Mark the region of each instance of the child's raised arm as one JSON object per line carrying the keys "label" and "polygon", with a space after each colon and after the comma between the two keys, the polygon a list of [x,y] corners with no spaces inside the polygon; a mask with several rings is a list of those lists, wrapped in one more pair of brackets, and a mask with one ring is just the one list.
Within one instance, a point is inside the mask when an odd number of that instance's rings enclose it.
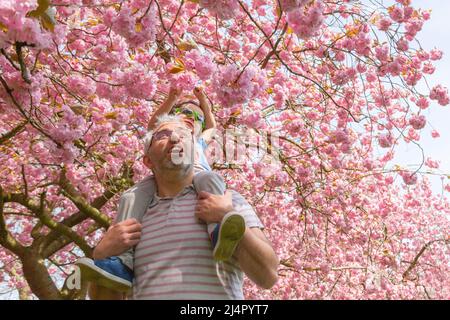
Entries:
{"label": "child's raised arm", "polygon": [[181,93],[181,90],[171,87],[167,98],[166,99],[158,108],[153,114],[150,119],[148,123],[147,129],[149,130],[153,129],[158,117],[165,114],[168,114],[177,101]]}
{"label": "child's raised arm", "polygon": [[214,115],[212,112],[212,109],[204,92],[199,86],[194,89],[194,93],[200,103],[200,107],[202,110],[204,114],[205,118],[205,126],[204,130],[206,130],[216,128],[217,125],[215,120]]}

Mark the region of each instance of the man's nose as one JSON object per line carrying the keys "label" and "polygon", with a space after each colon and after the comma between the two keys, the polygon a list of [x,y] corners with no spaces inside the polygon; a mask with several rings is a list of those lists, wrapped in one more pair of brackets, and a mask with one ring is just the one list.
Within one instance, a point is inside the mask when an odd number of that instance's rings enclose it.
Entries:
{"label": "man's nose", "polygon": [[170,141],[174,143],[175,143],[179,142],[181,138],[179,134],[178,133],[174,131],[174,133],[173,131],[170,137]]}

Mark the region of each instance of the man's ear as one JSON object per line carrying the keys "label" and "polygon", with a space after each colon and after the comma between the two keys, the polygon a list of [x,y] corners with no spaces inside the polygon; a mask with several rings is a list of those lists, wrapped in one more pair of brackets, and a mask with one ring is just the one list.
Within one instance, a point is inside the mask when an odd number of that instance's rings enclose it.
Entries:
{"label": "man's ear", "polygon": [[153,167],[153,164],[149,156],[147,155],[146,154],[143,158],[143,161],[144,165],[150,169],[154,168]]}

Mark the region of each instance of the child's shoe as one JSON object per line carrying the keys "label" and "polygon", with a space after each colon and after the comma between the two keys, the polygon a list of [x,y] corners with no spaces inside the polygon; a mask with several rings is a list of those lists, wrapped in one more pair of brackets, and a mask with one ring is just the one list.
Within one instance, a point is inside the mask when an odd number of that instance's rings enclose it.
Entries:
{"label": "child's shoe", "polygon": [[124,264],[122,262],[118,257],[113,256],[108,258],[99,260],[95,260],[87,258],[81,258],[76,261],[75,264],[80,267],[82,280],[93,282],[101,286],[120,292],[127,292],[132,288],[133,271]]}
{"label": "child's shoe", "polygon": [[224,261],[229,260],[232,256],[239,242],[242,238],[246,229],[244,217],[240,214],[235,212],[230,212],[224,216],[220,224],[219,223],[211,234],[211,238],[214,249],[213,254],[215,261]]}

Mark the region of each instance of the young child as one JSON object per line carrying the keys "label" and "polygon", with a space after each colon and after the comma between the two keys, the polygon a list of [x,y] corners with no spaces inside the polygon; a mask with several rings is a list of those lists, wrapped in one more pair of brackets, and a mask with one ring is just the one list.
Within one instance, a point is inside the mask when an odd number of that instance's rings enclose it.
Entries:
{"label": "young child", "polygon": [[[169,113],[179,115],[190,129],[194,131],[195,141],[194,176],[193,183],[197,193],[204,191],[214,194],[223,195],[226,188],[225,184],[221,176],[213,172],[207,161],[204,151],[212,138],[216,123],[209,103],[203,91],[199,88],[195,88],[194,93],[199,102],[199,106],[195,101],[185,100],[176,105],[181,92],[171,87],[167,98],[158,108],[149,120],[148,130],[153,130],[158,118]],[[76,263],[81,269],[83,279],[120,292],[126,292],[132,287],[133,273],[134,249],[132,248],[120,255],[98,260],[94,260],[87,258],[78,259]],[[214,223],[208,224],[207,229],[214,249],[213,256],[216,261],[225,261],[231,258],[237,245],[245,232],[245,219],[234,211],[224,216],[220,224]],[[154,178],[150,175],[125,192],[120,198],[117,222],[133,218],[140,222],[149,207],[156,203],[156,188]]]}

